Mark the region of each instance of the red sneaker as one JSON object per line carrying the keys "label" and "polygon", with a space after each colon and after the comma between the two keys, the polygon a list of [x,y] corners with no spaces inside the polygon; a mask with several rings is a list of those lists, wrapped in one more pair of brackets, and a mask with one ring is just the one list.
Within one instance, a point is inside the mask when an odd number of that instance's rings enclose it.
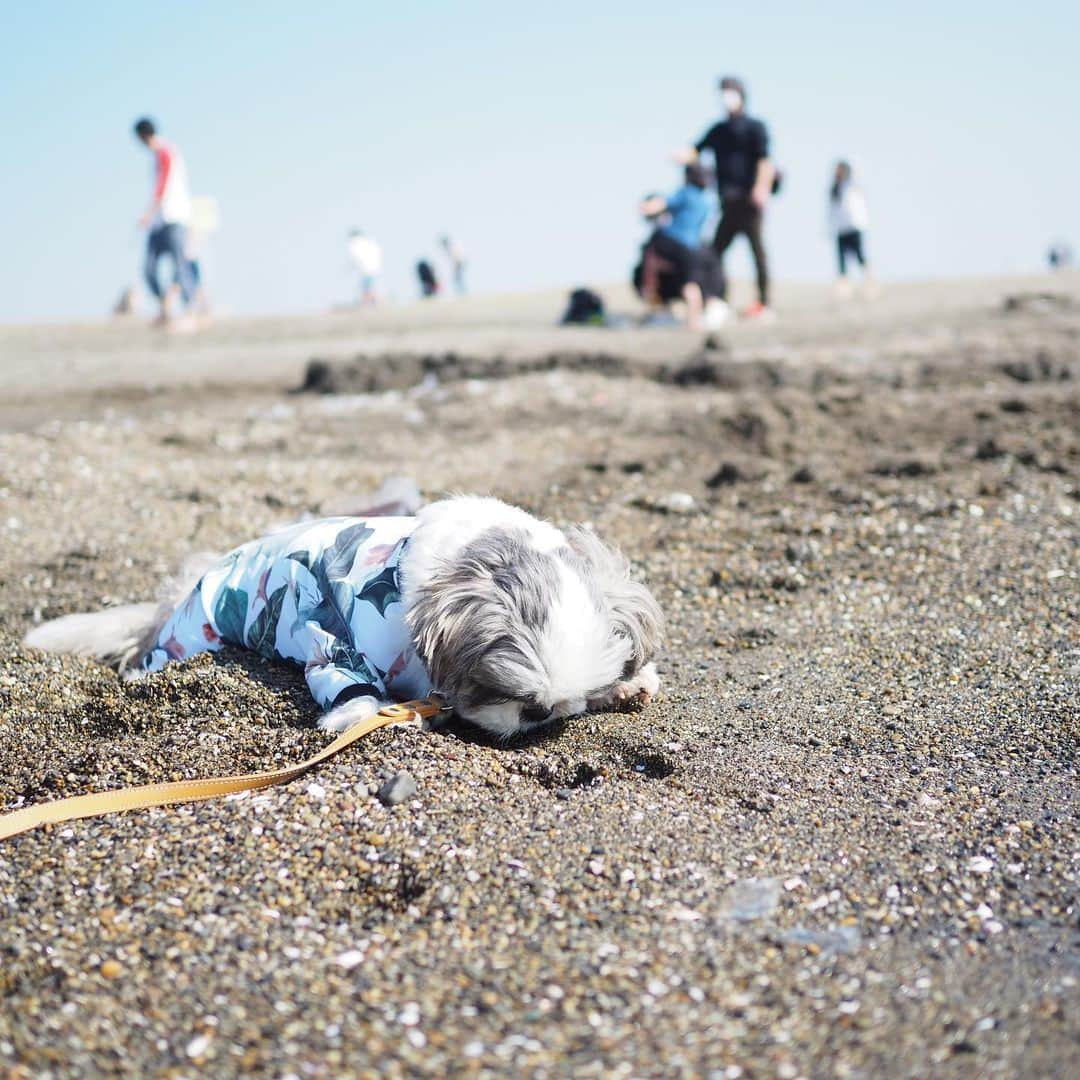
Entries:
{"label": "red sneaker", "polygon": [[746,319],[759,319],[770,320],[773,314],[771,310],[759,301],[755,301],[748,306],[741,312],[741,316]]}

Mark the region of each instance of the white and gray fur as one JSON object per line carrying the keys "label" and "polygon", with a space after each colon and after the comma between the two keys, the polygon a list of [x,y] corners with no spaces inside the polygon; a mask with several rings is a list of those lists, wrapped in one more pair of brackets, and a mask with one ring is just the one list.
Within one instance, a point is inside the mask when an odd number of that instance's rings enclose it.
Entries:
{"label": "white and gray fur", "polygon": [[[653,661],[662,639],[662,615],[648,589],[631,579],[627,561],[587,529],[560,530],[496,499],[460,496],[424,507],[399,566],[406,621],[436,689],[447,697],[458,714],[498,735],[508,737],[578,713],[654,694],[660,686]],[[170,614],[216,557],[204,554],[188,560],[179,576],[163,584],[159,601],[57,619],[31,630],[24,642],[32,647],[97,657],[132,676]],[[372,698],[357,698],[323,715],[320,727],[342,731],[385,704]]]}

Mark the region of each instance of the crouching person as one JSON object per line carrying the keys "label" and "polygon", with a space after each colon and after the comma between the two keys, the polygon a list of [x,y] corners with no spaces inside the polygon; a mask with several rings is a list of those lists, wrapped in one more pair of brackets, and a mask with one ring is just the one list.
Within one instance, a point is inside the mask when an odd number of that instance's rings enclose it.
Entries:
{"label": "crouching person", "polygon": [[645,301],[654,307],[663,307],[679,298],[685,303],[687,327],[693,330],[701,329],[708,304],[713,323],[724,305],[719,299],[725,292],[721,264],[710,249],[700,247],[700,237],[711,211],[705,170],[697,163],[686,166],[684,185],[670,196],[650,196],[641,203],[640,211],[648,219],[659,224],[642,250],[642,259],[634,274],[634,286]]}

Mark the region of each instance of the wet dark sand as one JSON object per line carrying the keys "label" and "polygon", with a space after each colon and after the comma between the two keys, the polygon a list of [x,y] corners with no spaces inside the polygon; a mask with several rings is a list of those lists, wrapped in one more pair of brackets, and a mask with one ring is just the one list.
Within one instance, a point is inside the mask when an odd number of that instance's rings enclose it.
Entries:
{"label": "wet dark sand", "polygon": [[[549,331],[550,302],[457,305],[398,315],[223,324],[202,337],[164,342],[137,328],[0,332],[8,387],[0,427],[0,806],[167,777],[245,770],[292,761],[323,744],[300,672],[235,653],[200,658],[133,686],[90,662],[26,653],[18,640],[34,619],[150,596],[158,577],[190,550],[225,547],[405,472],[432,497],[451,488],[492,492],[560,522],[590,520],[648,575],[669,617],[662,698],[640,714],[582,717],[542,741],[498,747],[469,730],[384,732],[310,777],[256,796],[64,826],[11,841],[0,850],[0,1064],[13,1075],[391,1075],[1066,1076],[1080,1049],[1077,782],[1080,284],[1067,279],[911,287],[841,310],[812,289],[796,295],[775,327],[734,327],[711,343],[677,332]],[[293,394],[308,361],[390,353],[423,361],[451,352],[481,366],[372,394],[353,394],[358,367],[390,386],[376,362],[331,369],[334,394]],[[417,800],[388,810],[372,791],[401,768],[417,779]],[[1048,287],[1065,299],[1004,313],[1004,295]],[[516,375],[504,368],[556,355],[548,370]],[[618,357],[622,369],[606,376],[581,355]]]}

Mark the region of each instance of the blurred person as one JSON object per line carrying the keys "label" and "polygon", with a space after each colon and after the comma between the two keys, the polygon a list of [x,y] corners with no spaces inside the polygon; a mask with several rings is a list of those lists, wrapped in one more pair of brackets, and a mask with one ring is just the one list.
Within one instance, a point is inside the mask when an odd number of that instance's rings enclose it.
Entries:
{"label": "blurred person", "polygon": [[433,298],[439,293],[439,283],[433,265],[426,259],[420,259],[415,266],[422,298]]}
{"label": "blurred person", "polygon": [[1071,267],[1073,262],[1073,253],[1071,248],[1066,242],[1058,242],[1052,243],[1047,253],[1047,263],[1051,271],[1063,270]]}
{"label": "blurred person", "polygon": [[192,309],[201,316],[206,317],[211,313],[203,277],[202,260],[207,238],[216,231],[220,223],[220,213],[216,199],[204,196],[192,198],[191,214],[185,240],[184,251],[189,263],[193,286]]}
{"label": "blurred person", "polygon": [[348,234],[347,241],[348,256],[359,277],[358,303],[362,306],[372,306],[378,302],[379,280],[382,272],[383,258],[381,247],[374,239],[368,236],[360,228],[352,228]]}
{"label": "blurred person", "polygon": [[[149,289],[159,304],[158,325],[167,326],[173,323],[176,298],[178,293],[186,306],[190,306],[194,297],[195,287],[189,261],[185,253],[186,229],[191,213],[191,203],[185,163],[179,152],[159,135],[152,120],[143,117],[134,124],[134,134],[152,154],[154,162],[154,180],[150,204],[139,219],[139,227],[147,230],[144,276]],[[158,276],[158,264],[164,255],[173,262],[173,283],[168,289],[163,289]]]}
{"label": "blurred person", "polygon": [[755,318],[769,314],[769,275],[763,233],[764,210],[779,178],[770,158],[768,131],[763,122],[746,115],[746,91],[741,79],[726,75],[720,81],[719,88],[727,117],[712,126],[693,147],[678,152],[675,159],[685,164],[694,162],[706,151],[712,154],[717,188],[722,212],[713,243],[714,250],[721,258],[737,235],[745,235],[750,243],[756,269],[758,300],[742,312],[746,317]]}
{"label": "blurred person", "polygon": [[451,277],[455,292],[459,295],[467,294],[466,275],[467,262],[463,250],[453,242],[449,235],[443,234],[439,239],[439,243],[450,263]]}
{"label": "blurred person", "polygon": [[[701,234],[712,211],[712,205],[706,190],[709,179],[705,170],[698,162],[685,166],[683,185],[669,196],[650,195],[639,205],[640,212],[657,226],[644,248],[638,284],[642,297],[653,306],[663,306],[675,290],[685,303],[687,327],[693,330],[700,330],[707,300],[724,291],[716,253],[701,247]],[[670,281],[660,282],[663,275],[669,276]]]}
{"label": "blurred person", "polygon": [[124,288],[112,309],[111,314],[115,317],[128,317],[135,314],[138,297],[136,287],[132,285]]}
{"label": "blurred person", "polygon": [[838,264],[838,291],[840,295],[848,295],[847,264],[849,257],[857,261],[862,271],[864,281],[868,289],[872,288],[872,278],[865,250],[865,236],[869,223],[868,209],[864,194],[854,181],[852,168],[846,160],[837,161],[828,199],[828,215],[829,229],[835,240]]}

